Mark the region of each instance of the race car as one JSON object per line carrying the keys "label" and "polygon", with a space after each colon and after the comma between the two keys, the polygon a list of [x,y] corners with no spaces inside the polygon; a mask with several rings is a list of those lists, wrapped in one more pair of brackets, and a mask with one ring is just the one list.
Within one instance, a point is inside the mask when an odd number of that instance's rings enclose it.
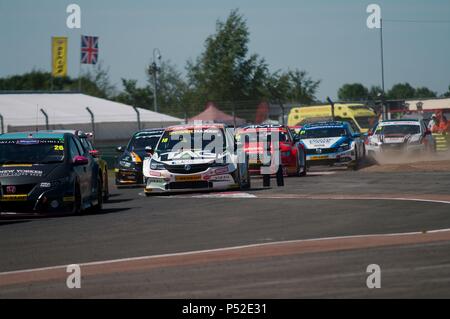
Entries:
{"label": "race car", "polygon": [[95,149],[91,141],[93,137],[93,133],[86,133],[80,130],[48,130],[46,131],[40,131],[43,132],[70,133],[75,135],[79,137],[81,143],[85,150],[87,150],[98,164],[99,165],[100,175],[102,178],[102,187],[103,199],[104,201],[108,200],[109,196],[108,170],[108,166],[106,161],[102,159],[99,150]]}
{"label": "race car", "polygon": [[157,129],[147,129],[136,132],[130,140],[127,146],[121,146],[116,149],[121,154],[117,160],[115,172],[115,184],[118,186],[143,185],[144,181],[142,171],[142,163],[146,155],[145,148],[148,147],[155,148],[164,130],[164,129],[159,128]]}
{"label": "race car", "polygon": [[98,163],[94,159],[83,147],[78,136],[70,133],[42,132],[25,132],[21,133],[8,133],[0,135],[0,217],[7,217],[23,215],[28,216],[50,215],[54,214],[67,213],[77,214],[89,208],[96,210],[101,210],[103,202],[102,189],[102,179],[100,175]]}
{"label": "race car", "polygon": [[281,125],[252,125],[236,129],[236,139],[243,147],[244,152],[249,156],[249,164],[250,174],[255,175],[259,175],[261,172],[261,166],[263,165],[262,156],[264,151],[265,151],[262,143],[266,143],[268,134],[277,134],[279,145],[279,154],[284,175],[291,176],[304,176],[307,174],[306,153],[303,145],[300,143],[298,138],[293,136],[291,130],[285,126]]}
{"label": "race car", "polygon": [[154,150],[150,148],[147,149],[152,156],[144,159],[143,170],[145,182],[145,194],[149,195],[157,193],[236,189],[249,189],[251,185],[248,167],[245,157],[234,153],[235,144],[232,130],[221,124],[211,124],[205,125],[195,124],[193,125],[181,125],[169,127],[165,130],[158,144]]}
{"label": "race car", "polygon": [[352,127],[348,122],[336,121],[331,121],[327,122],[322,122],[312,123],[304,125],[300,133],[301,142],[304,146],[306,151],[308,165],[346,166],[349,168],[357,169],[360,161],[365,155],[364,143],[360,133],[354,131]]}
{"label": "race car", "polygon": [[367,138],[366,148],[368,156],[375,159],[381,155],[400,155],[398,154],[415,155],[431,153],[435,150],[434,141],[430,132],[422,119],[400,119],[396,120],[385,120],[381,121],[369,132],[369,136]]}

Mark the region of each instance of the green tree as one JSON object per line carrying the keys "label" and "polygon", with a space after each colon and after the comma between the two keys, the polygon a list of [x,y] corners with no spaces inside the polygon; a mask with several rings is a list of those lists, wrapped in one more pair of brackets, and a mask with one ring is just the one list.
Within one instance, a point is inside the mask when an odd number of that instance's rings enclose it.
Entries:
{"label": "green tree", "polygon": [[[48,91],[52,90],[53,92],[64,91],[78,91],[79,85],[78,78],[64,77],[52,78],[51,73],[37,70],[34,70],[30,72],[20,75],[16,75],[0,79],[0,90],[17,91]],[[100,64],[93,71],[81,75],[82,83],[82,93],[102,98],[111,98],[114,94],[114,86],[111,85],[109,81],[108,70],[104,69]]]}
{"label": "green tree", "polygon": [[319,80],[313,80],[308,75],[306,71],[294,70],[295,71],[281,72],[279,71],[269,76],[266,82],[267,94],[268,98],[276,103],[295,102],[303,104],[312,104],[317,100],[315,96],[321,81]]}
{"label": "green tree", "polygon": [[432,91],[426,87],[420,87],[415,89],[415,93],[414,97],[417,98],[433,98],[437,97],[437,93]]}
{"label": "green tree", "polygon": [[124,88],[124,91],[117,95],[114,99],[119,102],[122,103],[138,107],[149,109],[153,109],[153,93],[149,85],[141,88],[137,86],[137,80],[132,80],[122,79],[122,84]]}
{"label": "green tree", "polygon": [[[157,99],[159,111],[176,116],[183,117],[185,110],[185,106],[188,102],[189,98],[189,89],[188,85],[180,73],[170,61],[165,61],[161,64],[157,79]],[[151,65],[147,69],[148,80],[151,88],[153,89],[153,75],[151,69]]]}
{"label": "green tree", "polygon": [[374,100],[379,100],[381,97],[383,93],[383,91],[381,87],[379,86],[372,86],[369,91],[369,99]]}
{"label": "green tree", "polygon": [[388,91],[387,96],[390,99],[407,99],[414,98],[416,93],[414,88],[408,83],[400,83],[396,84]]}
{"label": "green tree", "polygon": [[219,103],[225,101],[259,100],[264,93],[267,71],[267,66],[264,60],[260,58],[257,54],[248,55],[249,32],[245,21],[242,15],[237,10],[233,10],[230,14],[225,22],[217,21],[216,26],[216,33],[208,37],[205,42],[205,50],[194,62],[190,61],[187,66],[189,85],[193,90],[192,95],[193,101],[191,102],[202,106],[208,101],[215,101]]}
{"label": "green tree", "polygon": [[449,84],[448,91],[442,95],[444,96],[442,97],[450,97],[450,86]]}
{"label": "green tree", "polygon": [[351,84],[344,84],[338,91],[338,96],[339,100],[348,101],[354,101],[367,100],[369,96],[369,91],[366,87],[359,83],[355,83]]}
{"label": "green tree", "polygon": [[[105,68],[101,62],[94,66],[93,71],[87,71],[81,75],[81,91],[85,94],[102,98],[112,98],[116,94],[115,90],[115,86],[111,84],[109,76],[109,68]],[[71,84],[70,89],[74,90],[78,90],[78,79],[73,83]]]}

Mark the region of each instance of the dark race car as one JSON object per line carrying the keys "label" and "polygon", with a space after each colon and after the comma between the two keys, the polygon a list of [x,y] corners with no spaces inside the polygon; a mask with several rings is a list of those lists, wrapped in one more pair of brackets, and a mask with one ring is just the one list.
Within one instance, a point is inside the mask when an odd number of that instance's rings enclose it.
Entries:
{"label": "dark race car", "polygon": [[83,147],[78,136],[68,133],[34,132],[27,132],[23,133],[8,133],[0,135],[0,216],[4,217],[49,215],[63,213],[70,213],[77,214],[89,208],[100,210],[103,202],[102,193],[102,185],[98,164],[90,154]]}
{"label": "dark race car", "polygon": [[164,131],[164,129],[145,129],[134,134],[126,147],[122,146],[118,147],[117,151],[121,153],[117,160],[115,172],[115,177],[116,185],[120,186],[135,185],[141,185],[144,183],[143,176],[143,161],[146,155],[145,147],[149,146],[153,149],[155,149],[158,142]]}
{"label": "dark race car", "polygon": [[81,143],[85,150],[89,152],[97,163],[98,163],[100,172],[99,173],[102,178],[102,182],[103,190],[102,188],[103,196],[103,200],[106,201],[108,200],[110,195],[109,191],[108,174],[108,166],[106,160],[102,159],[101,154],[94,146],[92,142],[93,137],[93,133],[86,133],[80,130],[51,130],[47,131],[40,131],[43,132],[68,133],[74,134],[79,137]]}

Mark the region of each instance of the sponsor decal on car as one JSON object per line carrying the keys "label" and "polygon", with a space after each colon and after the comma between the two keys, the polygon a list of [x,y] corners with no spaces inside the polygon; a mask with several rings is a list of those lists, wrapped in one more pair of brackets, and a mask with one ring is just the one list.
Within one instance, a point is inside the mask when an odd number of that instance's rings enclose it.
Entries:
{"label": "sponsor decal on car", "polygon": [[3,170],[0,170],[0,177],[10,177],[27,176],[40,177],[43,175],[43,171],[38,170],[22,169],[7,169]]}
{"label": "sponsor decal on car", "polygon": [[0,197],[0,201],[26,201],[28,196],[25,194],[15,194],[13,195],[3,195]]}
{"label": "sponsor decal on car", "polygon": [[202,180],[202,176],[200,175],[193,175],[189,176],[177,176],[175,177],[175,181],[179,182],[190,181],[198,181]]}

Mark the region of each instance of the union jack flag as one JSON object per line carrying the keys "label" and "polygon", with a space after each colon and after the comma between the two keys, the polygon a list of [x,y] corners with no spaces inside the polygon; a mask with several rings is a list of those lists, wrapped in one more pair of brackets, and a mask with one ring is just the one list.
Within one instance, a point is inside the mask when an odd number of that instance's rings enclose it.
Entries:
{"label": "union jack flag", "polygon": [[82,34],[81,39],[81,63],[84,64],[96,64],[98,60],[98,54],[99,50],[98,45],[98,37],[88,36],[83,36]]}

